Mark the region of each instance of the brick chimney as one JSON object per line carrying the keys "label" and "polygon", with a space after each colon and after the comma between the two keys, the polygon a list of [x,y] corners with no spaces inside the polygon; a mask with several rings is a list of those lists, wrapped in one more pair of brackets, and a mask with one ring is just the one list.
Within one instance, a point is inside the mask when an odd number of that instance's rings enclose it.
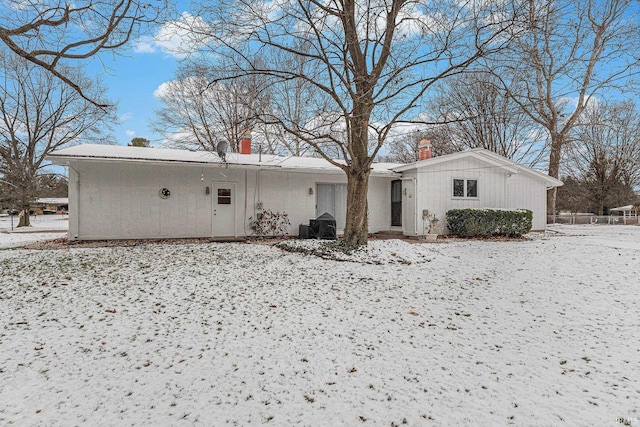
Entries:
{"label": "brick chimney", "polygon": [[251,154],[252,150],[251,149],[251,131],[249,130],[245,130],[242,135],[241,140],[240,138],[239,150],[240,154]]}
{"label": "brick chimney", "polygon": [[429,140],[424,139],[419,142],[419,160],[423,160],[430,159],[432,156],[431,145],[430,140]]}

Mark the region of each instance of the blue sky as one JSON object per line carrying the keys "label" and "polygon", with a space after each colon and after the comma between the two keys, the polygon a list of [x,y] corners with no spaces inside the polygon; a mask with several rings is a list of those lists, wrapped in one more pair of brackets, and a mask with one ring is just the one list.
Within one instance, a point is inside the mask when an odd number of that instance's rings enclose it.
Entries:
{"label": "blue sky", "polygon": [[[87,65],[87,71],[90,76],[100,78],[108,91],[107,96],[112,101],[118,103],[118,115],[121,121],[113,129],[114,144],[126,145],[135,137],[149,138],[153,147],[162,144],[161,136],[151,131],[150,126],[155,117],[155,113],[162,105],[154,95],[154,91],[163,83],[173,79],[181,57],[180,48],[188,48],[201,45],[200,41],[169,22],[157,28],[154,33],[143,34],[141,38],[133,41],[116,57],[107,52],[92,60]],[[177,21],[185,21],[192,25],[208,25],[186,12],[189,8],[188,0],[179,0],[175,8],[181,13]]]}
{"label": "blue sky", "polygon": [[133,45],[128,51],[117,57],[108,56],[101,58],[102,62],[92,61],[87,70],[89,74],[100,78],[107,89],[107,95],[110,100],[118,103],[118,116],[121,122],[114,127],[113,134],[117,145],[127,145],[133,137],[145,137],[157,144],[159,137],[150,130],[149,126],[154,117],[156,110],[162,105],[154,96],[154,91],[164,82],[172,79],[178,63],[176,57],[160,52],[137,52]]}
{"label": "blue sky", "polygon": [[[143,137],[150,140],[153,147],[161,144],[161,136],[152,132],[150,125],[155,116],[155,112],[162,105],[154,95],[154,91],[163,83],[172,80],[182,57],[181,48],[191,48],[198,45],[190,36],[170,22],[160,27],[152,34],[143,34],[140,38],[129,43],[126,48],[114,56],[111,52],[102,53],[87,64],[87,72],[89,76],[99,78],[107,89],[107,97],[113,102],[118,103],[118,115],[120,122],[113,129],[114,143],[125,146],[135,137]],[[178,19],[192,23],[200,21],[183,11]],[[180,2],[181,11],[186,9],[186,3]]]}

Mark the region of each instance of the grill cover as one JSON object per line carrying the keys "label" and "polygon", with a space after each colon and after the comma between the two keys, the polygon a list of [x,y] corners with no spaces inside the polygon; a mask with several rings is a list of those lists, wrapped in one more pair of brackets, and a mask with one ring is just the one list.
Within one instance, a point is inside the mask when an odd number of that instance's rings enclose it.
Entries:
{"label": "grill cover", "polygon": [[336,240],[336,221],[334,217],[330,214],[325,212],[314,220],[311,220],[310,223],[311,232],[316,238],[323,239],[329,239]]}

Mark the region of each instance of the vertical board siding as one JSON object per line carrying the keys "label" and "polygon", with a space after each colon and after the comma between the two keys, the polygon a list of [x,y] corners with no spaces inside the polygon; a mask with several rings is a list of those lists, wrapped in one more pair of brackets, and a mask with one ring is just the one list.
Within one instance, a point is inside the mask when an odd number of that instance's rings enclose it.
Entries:
{"label": "vertical board siding", "polygon": [[[506,191],[505,187],[506,171],[473,158],[463,158],[428,166],[419,167],[417,171],[418,187],[418,201],[417,205],[418,219],[418,235],[423,233],[422,213],[424,209],[436,215],[439,220],[439,233],[445,232],[446,218],[446,211],[453,209],[459,209],[506,208]],[[453,179],[478,180],[478,198],[454,198],[452,189]]]}
{"label": "vertical board siding", "polygon": [[[308,224],[309,220],[316,217],[316,183],[346,183],[346,176],[340,171],[334,174],[311,174],[307,172],[298,172],[251,169],[247,170],[229,168],[225,165],[204,167],[187,165],[165,165],[125,162],[75,162],[70,169],[70,180],[72,184],[78,179],[80,183],[78,193],[74,185],[70,185],[70,209],[71,215],[69,237],[82,240],[148,238],[212,237],[213,183],[234,182],[236,190],[233,196],[236,211],[235,236],[248,236],[252,234],[249,218],[258,214],[257,202],[262,202],[263,209],[287,213],[291,224],[288,234],[297,235],[299,224]],[[370,231],[388,228],[390,224],[390,178],[371,177],[369,190]],[[169,199],[161,199],[157,193],[164,187],[172,191]],[[205,194],[207,185],[210,189],[210,195]]]}
{"label": "vertical board siding", "polygon": [[[125,163],[95,163],[79,163],[74,167],[79,171],[80,191],[77,197],[79,205],[78,219],[80,224],[78,238],[85,239],[167,238],[178,237],[203,237],[211,234],[211,211],[210,196],[205,195],[206,182],[203,178],[200,168],[171,166],[160,166]],[[171,192],[169,199],[161,199],[158,194],[160,188],[168,188]]]}
{"label": "vertical board siding", "polygon": [[[417,234],[423,234],[422,211],[426,209],[437,216],[441,233],[446,231],[445,227],[446,211],[453,209],[475,208],[530,209],[534,212],[533,230],[544,230],[546,225],[546,187],[543,181],[527,173],[512,174],[501,168],[473,158],[461,158],[432,165],[419,165],[416,170],[416,178],[418,182],[417,199]],[[453,179],[478,179],[478,198],[454,198],[452,188]],[[410,177],[409,173],[405,172],[403,176]]]}
{"label": "vertical board siding", "polygon": [[533,223],[532,230],[544,230],[546,227],[546,184],[542,181],[524,176],[514,175],[508,179],[507,184],[509,203],[509,208],[516,209],[530,209],[533,213]]}

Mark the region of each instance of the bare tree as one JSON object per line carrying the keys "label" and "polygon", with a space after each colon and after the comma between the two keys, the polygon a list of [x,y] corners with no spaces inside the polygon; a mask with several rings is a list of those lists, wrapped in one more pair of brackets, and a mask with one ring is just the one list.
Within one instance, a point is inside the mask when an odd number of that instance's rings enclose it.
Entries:
{"label": "bare tree", "polygon": [[162,101],[163,107],[157,111],[157,117],[153,124],[154,129],[165,136],[170,146],[185,147],[217,152],[220,143],[225,142],[234,153],[239,150],[239,141],[245,131],[253,129],[258,121],[259,112],[268,101],[262,93],[259,81],[253,76],[237,76],[233,79],[216,77],[222,74],[228,77],[229,73],[233,73],[231,66],[212,69],[200,65],[186,64],[179,73],[177,79],[164,84],[155,94]]}
{"label": "bare tree", "polygon": [[54,173],[38,175],[37,180],[36,197],[53,198],[64,198],[68,197],[68,177]]}
{"label": "bare tree", "polygon": [[[495,75],[502,79],[508,94],[532,119],[546,129],[550,143],[548,174],[558,179],[563,146],[570,140],[570,134],[591,99],[608,91],[615,91],[626,85],[625,90],[631,90],[632,77],[637,71],[637,56],[640,34],[637,8],[632,0],[526,0],[526,21],[508,52],[500,61],[492,61],[488,64]],[[555,188],[548,193],[548,210],[550,214],[555,214]]]}
{"label": "bare tree", "polygon": [[[114,116],[110,109],[99,107],[50,73],[22,58],[6,55],[0,57],[0,65],[3,69],[2,84],[0,88],[0,173],[2,180],[9,184],[23,214],[19,226],[29,225],[29,208],[37,187],[37,177],[45,166],[44,158],[54,150],[71,143],[101,141],[105,127]],[[104,101],[102,88],[84,77],[80,69],[60,65],[60,70],[78,84],[83,93],[96,100]]]}
{"label": "bare tree", "polygon": [[408,132],[389,136],[387,144],[388,152],[385,156],[381,156],[380,161],[406,163],[416,162],[419,158],[419,151],[420,141],[425,140],[429,140],[431,144],[432,156],[436,157],[442,155],[450,154],[461,151],[463,148],[452,139],[448,130],[445,125],[438,125],[436,126],[431,126],[426,130],[415,130]]}
{"label": "bare tree", "polygon": [[[323,95],[308,100],[306,107],[317,118],[304,123],[287,116],[285,111],[274,111],[267,121],[278,124],[289,133],[313,147],[316,152],[344,171],[347,177],[347,214],[344,238],[348,243],[360,245],[368,242],[367,191],[371,165],[395,124],[415,117],[419,99],[439,80],[459,72],[481,57],[501,49],[509,40],[505,29],[514,21],[511,13],[502,2],[462,2],[451,0],[425,3],[411,0],[367,1],[343,0],[300,0],[288,2],[257,2],[250,0],[222,0],[215,3],[202,2],[196,7],[198,16],[210,22],[212,27],[210,48],[216,55],[241,54],[245,60],[237,65],[245,73],[267,76],[275,82],[300,81],[313,85]],[[286,52],[308,66],[303,69],[288,67],[277,60],[279,52]],[[335,162],[328,153],[337,150],[344,162]],[[253,60],[255,55],[268,59],[260,65]],[[344,129],[339,138],[333,130],[339,127]],[[375,143],[371,145],[371,135],[375,136]]]}
{"label": "bare tree", "polygon": [[589,198],[594,204],[597,215],[603,215],[606,208],[616,204],[622,204],[635,199],[632,189],[640,183],[640,115],[634,103],[627,101],[609,105],[599,104],[588,107],[573,132],[575,135],[574,142],[566,145],[568,169],[573,171]]}
{"label": "bare tree", "polygon": [[101,0],[83,1],[68,3],[57,0],[33,1],[9,0],[5,3],[0,19],[0,41],[15,54],[46,70],[71,87],[86,99],[90,99],[84,89],[85,85],[82,80],[74,80],[74,76],[67,74],[62,66],[64,61],[87,59],[102,51],[115,51],[137,35],[141,27],[159,20],[168,7],[166,0],[150,2],[143,0]]}
{"label": "bare tree", "polygon": [[[305,105],[320,95],[316,87],[302,80],[289,80],[269,81],[265,78],[236,71],[238,58],[233,56],[210,67],[200,61],[184,62],[175,81],[167,83],[156,94],[165,105],[157,113],[154,129],[163,134],[171,146],[186,146],[207,150],[216,150],[218,142],[223,141],[231,146],[232,151],[238,151],[238,140],[247,129],[251,131],[254,144],[264,153],[301,156],[310,154],[310,148],[303,140],[287,132],[277,124],[268,119],[281,112],[295,122],[302,124],[314,119]],[[285,68],[304,70],[309,67],[305,60],[280,51],[276,60]]]}
{"label": "bare tree", "polygon": [[445,81],[439,86],[437,94],[429,103],[431,114],[444,123],[450,139],[458,145],[459,151],[469,148],[484,148],[520,163],[534,167],[547,153],[545,149],[543,128],[521,109],[518,105],[500,86],[500,80],[488,73],[476,71],[461,74]]}
{"label": "bare tree", "polygon": [[[272,79],[267,90],[269,94],[269,102],[259,119],[258,128],[258,133],[267,146],[267,151],[276,154],[300,156],[311,155],[314,149],[297,136],[287,132],[277,121],[269,120],[274,116],[284,116],[289,118],[291,122],[301,127],[315,119],[317,112],[310,108],[309,104],[317,104],[321,98],[325,96],[316,86],[302,79]],[[296,70],[300,74],[312,74],[313,62],[302,56],[292,54],[287,51],[273,52],[272,61],[292,70]],[[303,45],[295,49],[297,50],[306,49]]]}

